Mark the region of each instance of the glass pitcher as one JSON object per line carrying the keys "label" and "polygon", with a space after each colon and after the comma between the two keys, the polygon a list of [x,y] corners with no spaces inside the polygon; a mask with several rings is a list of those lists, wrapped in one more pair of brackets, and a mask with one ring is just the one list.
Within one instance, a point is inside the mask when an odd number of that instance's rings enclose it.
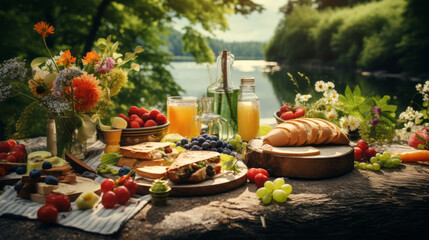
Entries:
{"label": "glass pitcher", "polygon": [[226,141],[230,134],[230,130],[229,125],[227,120],[217,114],[213,113],[213,97],[201,97],[201,103],[202,111],[200,115],[195,116],[191,124],[191,128],[193,133],[198,133],[197,135],[203,131],[210,136],[215,135],[221,140]]}

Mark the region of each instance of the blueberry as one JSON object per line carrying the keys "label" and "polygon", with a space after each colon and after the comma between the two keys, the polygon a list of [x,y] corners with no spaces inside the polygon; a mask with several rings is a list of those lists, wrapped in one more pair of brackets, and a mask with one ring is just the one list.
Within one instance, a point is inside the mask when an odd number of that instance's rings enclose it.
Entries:
{"label": "blueberry", "polygon": [[218,137],[214,135],[214,136],[211,137],[212,142],[213,141],[217,141],[218,139]]}
{"label": "blueberry", "polygon": [[46,175],[45,182],[46,184],[51,185],[58,185],[58,179],[56,177],[49,175],[47,177]]}
{"label": "blueberry", "polygon": [[217,146],[217,142],[215,141],[211,141],[210,144],[211,147],[216,147]]}
{"label": "blueberry", "polygon": [[30,170],[30,174],[29,174],[31,178],[39,178],[41,175],[41,170],[39,169],[33,169],[31,172]]}
{"label": "blueberry", "polygon": [[204,134],[200,137],[204,137],[202,138],[206,139],[211,137],[207,134]]}
{"label": "blueberry", "polygon": [[182,146],[184,148],[188,150],[190,149],[190,145],[188,144],[186,144]]}
{"label": "blueberry", "polygon": [[180,141],[179,143],[178,141],[175,146],[178,147],[182,146],[181,145]]}
{"label": "blueberry", "polygon": [[191,143],[193,141],[198,141],[198,138],[196,137],[192,137],[191,139]]}
{"label": "blueberry", "polygon": [[226,148],[228,143],[227,142],[223,142],[223,143],[222,147],[225,148]]}
{"label": "blueberry", "polygon": [[205,143],[205,138],[201,137],[199,139],[198,137],[198,141],[201,145],[204,141]]}
{"label": "blueberry", "polygon": [[223,142],[220,140],[219,140],[216,142],[217,144],[216,148],[217,146],[218,148],[223,146]]}
{"label": "blueberry", "polygon": [[16,171],[18,167],[19,166],[13,165],[12,164],[11,170],[12,172],[16,172]]}
{"label": "blueberry", "polygon": [[185,138],[181,139],[181,143],[180,141],[181,145],[184,145],[188,143],[188,140]]}
{"label": "blueberry", "polygon": [[123,166],[118,172],[118,175],[121,176],[127,175],[131,170],[131,168],[127,166]]}
{"label": "blueberry", "polygon": [[194,146],[197,145],[197,147],[200,143],[197,141],[192,141],[190,145],[190,146]]}
{"label": "blueberry", "polygon": [[218,149],[217,147],[217,152],[222,153],[223,153],[223,151],[224,149],[219,147]]}
{"label": "blueberry", "polygon": [[52,166],[51,162],[47,161],[44,161],[42,165],[42,169],[48,169],[52,168]]}
{"label": "blueberry", "polygon": [[201,150],[200,146],[196,145],[192,146],[191,150]]}
{"label": "blueberry", "polygon": [[21,175],[26,173],[26,166],[19,166],[16,170],[16,174],[17,174]]}
{"label": "blueberry", "polygon": [[226,147],[232,151],[233,150],[233,146],[231,144],[227,144],[227,146]]}
{"label": "blueberry", "polygon": [[96,177],[96,174],[92,172],[88,171],[84,171],[82,174],[82,177],[93,179],[97,178]]}
{"label": "blueberry", "polygon": [[222,153],[225,154],[229,155],[231,152],[229,149],[224,149]]}
{"label": "blueberry", "polygon": [[202,148],[205,150],[209,148],[210,146],[211,145],[207,142],[205,142],[202,144]]}
{"label": "blueberry", "polygon": [[218,149],[213,147],[209,149],[209,151],[213,151],[216,152],[217,150]]}

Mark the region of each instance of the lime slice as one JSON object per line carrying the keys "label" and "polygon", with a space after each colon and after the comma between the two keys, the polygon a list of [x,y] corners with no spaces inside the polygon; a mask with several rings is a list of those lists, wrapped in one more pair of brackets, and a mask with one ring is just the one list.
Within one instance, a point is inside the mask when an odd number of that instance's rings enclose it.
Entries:
{"label": "lime slice", "polygon": [[184,137],[177,133],[173,133],[165,135],[163,139],[162,138],[161,142],[170,142],[175,143],[179,142]]}
{"label": "lime slice", "polygon": [[259,128],[258,136],[264,136],[274,127],[272,127],[268,125],[260,125]]}

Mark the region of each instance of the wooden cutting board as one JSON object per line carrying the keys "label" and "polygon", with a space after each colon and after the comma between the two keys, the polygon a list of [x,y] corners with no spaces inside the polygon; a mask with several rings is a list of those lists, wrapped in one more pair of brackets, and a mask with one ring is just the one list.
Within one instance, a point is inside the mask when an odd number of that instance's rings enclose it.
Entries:
{"label": "wooden cutting board", "polygon": [[[241,163],[243,165],[239,166],[240,173],[233,174],[232,172],[227,172],[220,175],[212,179],[207,180],[199,183],[187,184],[178,184],[168,181],[167,183],[171,188],[170,196],[193,196],[208,195],[220,193],[228,191],[237,188],[246,182],[247,178],[247,169],[245,165]],[[139,187],[137,193],[144,194],[149,194],[149,188],[151,187],[153,180],[137,176],[136,174],[136,181]]]}
{"label": "wooden cutting board", "polygon": [[[316,145],[309,148],[306,146],[301,147],[304,153],[312,149],[319,150],[321,154],[305,156],[285,155],[276,154],[275,152],[264,151],[262,148],[263,144],[262,139],[252,139],[247,146],[247,151],[244,162],[250,168],[257,167],[266,169],[274,176],[278,176],[308,179],[322,179],[340,176],[352,171],[354,167],[354,153],[353,148],[348,145]],[[293,151],[297,151],[296,147],[294,147]],[[280,149],[286,151],[284,147]]]}

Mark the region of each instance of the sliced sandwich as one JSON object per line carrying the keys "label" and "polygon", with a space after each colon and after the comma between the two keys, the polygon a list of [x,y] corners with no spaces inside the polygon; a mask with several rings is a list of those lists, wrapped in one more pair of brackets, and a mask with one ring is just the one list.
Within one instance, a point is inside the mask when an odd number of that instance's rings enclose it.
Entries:
{"label": "sliced sandwich", "polygon": [[167,168],[167,175],[168,179],[174,182],[179,183],[184,183],[189,182],[194,183],[203,181],[212,177],[220,173],[222,166],[218,163],[220,163],[220,153],[209,151],[187,151],[181,153],[176,159],[171,166]]}
{"label": "sliced sandwich", "polygon": [[138,167],[151,166],[158,166],[163,164],[165,160],[172,162],[178,155],[177,150],[171,149],[170,144],[172,143],[150,142],[146,142],[135,145],[129,146],[125,146],[120,148],[119,152],[123,157],[118,161],[117,165],[120,166]]}

